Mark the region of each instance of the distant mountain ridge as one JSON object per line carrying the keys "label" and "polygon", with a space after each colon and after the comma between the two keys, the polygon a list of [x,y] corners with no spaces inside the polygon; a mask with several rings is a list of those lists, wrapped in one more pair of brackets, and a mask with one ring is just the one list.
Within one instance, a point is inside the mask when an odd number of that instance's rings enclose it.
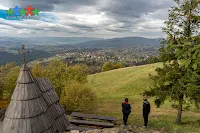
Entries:
{"label": "distant mountain ridge", "polygon": [[27,46],[33,47],[36,45],[41,45],[60,46],[74,46],[92,48],[98,48],[117,47],[127,47],[135,45],[145,45],[160,46],[160,42],[159,39],[161,38],[156,38],[152,39],[141,37],[126,37],[120,38],[104,39],[98,38],[80,37],[0,37],[0,47],[17,48],[22,44],[29,45]]}
{"label": "distant mountain ridge", "polygon": [[160,44],[160,38],[151,39],[142,37],[125,37],[121,38],[116,38],[110,39],[96,40],[90,41],[77,44],[75,44],[75,46],[91,48],[105,48],[112,47],[116,48],[123,47],[127,47],[141,45],[145,45],[158,46],[159,48]]}
{"label": "distant mountain ridge", "polygon": [[23,44],[27,45],[31,47],[34,47],[34,45],[48,45],[52,46],[67,45],[75,44],[80,43],[86,42],[88,41],[99,40],[100,38],[81,37],[0,37],[0,47],[15,48],[21,47],[19,46],[22,44]]}

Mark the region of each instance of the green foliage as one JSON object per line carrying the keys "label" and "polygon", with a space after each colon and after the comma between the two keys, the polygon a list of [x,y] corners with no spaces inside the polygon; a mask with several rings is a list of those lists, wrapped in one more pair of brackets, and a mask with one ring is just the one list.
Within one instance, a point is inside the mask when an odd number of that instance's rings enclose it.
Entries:
{"label": "green foliage", "polygon": [[106,71],[112,70],[113,68],[112,63],[111,62],[107,62],[103,64],[102,69],[103,72]]}
{"label": "green foliage", "polygon": [[31,68],[33,76],[36,78],[44,76],[44,68],[40,63],[36,63],[32,66],[32,70]]}
{"label": "green foliage", "polygon": [[95,110],[96,108],[97,103],[96,100],[96,96],[93,90],[86,85],[78,82],[74,82],[70,84],[66,85],[64,90],[63,88],[61,99],[61,103],[66,111],[69,113],[74,112],[72,111],[83,112],[90,112]]}
{"label": "green foliage", "polygon": [[74,65],[76,66],[71,66],[67,67],[66,73],[67,73],[66,75],[67,81],[76,81],[80,83],[84,83],[83,84],[87,82],[88,68],[86,65]]}
{"label": "green foliage", "polygon": [[[156,70],[157,74],[158,75],[150,77],[154,80],[154,88],[151,90],[154,91],[154,95],[158,96],[160,100],[164,101],[167,97],[168,95],[171,100],[173,100],[178,101],[180,96],[184,94],[185,89],[186,89],[183,83],[182,82],[184,76],[184,69],[180,67],[180,66],[176,61],[172,61],[172,63],[170,64],[164,64],[163,68],[157,68]],[[163,99],[160,99],[161,98]]]}
{"label": "green foliage", "polygon": [[159,108],[161,104],[161,100],[157,98],[154,100],[154,102],[157,108]]}
{"label": "green foliage", "polygon": [[64,89],[66,85],[70,84],[72,82],[76,81],[83,84],[87,82],[87,73],[88,67],[86,65],[82,65],[68,66],[61,61],[59,60],[53,60],[53,62],[52,60],[46,68],[45,67],[44,74],[47,78],[48,77],[54,86],[57,93],[60,98],[61,96],[62,90]]}
{"label": "green foliage", "polygon": [[19,67],[15,65],[17,64],[14,63],[8,63],[4,66],[1,66],[0,70],[0,74],[1,78],[0,77],[1,91],[1,98],[4,99],[10,99],[12,93],[15,87],[17,78],[19,73]]}
{"label": "green foliage", "polygon": [[114,66],[114,69],[124,68],[124,64],[119,62],[120,63],[116,63]]}
{"label": "green foliage", "polygon": [[16,84],[16,80],[19,74],[20,67],[17,66],[15,67],[11,69],[10,69],[5,78],[5,82],[4,86],[5,92],[7,99],[10,99],[13,92],[15,88]]}
{"label": "green foliage", "polygon": [[65,80],[66,70],[66,66],[62,61],[58,60],[55,60],[51,61],[45,70],[45,74],[44,75],[49,78],[49,79],[54,86],[55,88],[56,94],[57,92],[58,97],[61,97],[62,90],[65,86]]}
{"label": "green foliage", "polygon": [[8,63],[4,66],[0,66],[0,70],[1,74],[4,73],[4,74],[8,72],[11,68],[13,68],[17,66],[15,62],[10,62]]}
{"label": "green foliage", "polygon": [[198,0],[188,0],[184,1],[176,1],[178,6],[172,7],[169,11],[169,20],[165,22],[166,26],[162,29],[168,35],[167,39],[163,41],[163,45],[160,49],[160,58],[163,63],[163,68],[156,68],[157,76],[151,76],[154,82],[154,86],[151,89],[150,93],[155,96],[159,99],[161,104],[168,99],[175,102],[178,102],[177,107],[178,113],[176,122],[181,124],[181,120],[183,104],[187,103],[187,101],[194,101],[197,108],[199,108],[200,98],[199,99],[200,89],[200,64],[199,60],[200,54],[200,37],[195,35],[199,35],[199,19],[195,19],[199,14]]}
{"label": "green foliage", "polygon": [[177,56],[179,60],[182,60],[182,65],[186,66],[184,67],[186,68],[190,68],[194,70],[195,71],[199,71],[200,67],[200,40],[198,37],[199,40],[195,40],[191,42],[186,42],[182,45],[177,47]]}
{"label": "green foliage", "polygon": [[105,72],[103,71],[107,71],[115,69],[124,68],[124,64],[119,62],[120,63],[106,62],[105,62],[102,67],[102,71]]}
{"label": "green foliage", "polygon": [[19,73],[19,68],[16,64],[15,62],[10,62],[12,63],[8,63],[4,66],[0,66],[0,88],[1,86],[0,91],[1,96],[0,98],[3,99],[10,99],[12,93],[15,87],[16,82],[17,78],[16,74],[17,76]]}
{"label": "green foliage", "polygon": [[80,111],[84,112],[84,111],[88,112],[89,111],[93,111],[95,108],[96,102],[96,96],[94,92],[85,84],[87,83],[88,67],[85,65],[77,65],[73,66],[70,66],[66,67],[65,75],[64,79],[65,78],[64,86],[66,86],[62,89],[62,93],[60,98],[62,106],[63,106],[68,113],[70,113],[74,111]]}
{"label": "green foliage", "polygon": [[[34,64],[32,68],[32,72],[35,78],[40,77],[45,77],[49,78],[52,83],[59,98],[63,106],[64,107],[68,109],[69,107],[70,111],[73,111],[79,110],[86,111],[91,110],[95,108],[94,105],[96,105],[95,100],[95,93],[88,87],[87,86],[87,74],[88,68],[86,65],[82,65],[68,66],[61,61],[59,60],[53,60],[45,67],[40,64]],[[1,98],[3,98],[10,99],[16,84],[16,81],[19,74],[20,67],[18,66],[14,63],[9,63],[4,66],[0,66],[0,84],[1,88],[0,90]],[[74,102],[71,98],[76,98],[76,103],[74,107]]]}
{"label": "green foliage", "polygon": [[178,105],[177,104],[173,104],[170,106],[174,109],[178,109]]}
{"label": "green foliage", "polygon": [[4,85],[3,87],[4,83],[3,85],[3,80],[0,74],[0,99],[3,99],[4,91]]}
{"label": "green foliage", "polygon": [[161,61],[160,60],[158,57],[154,56],[152,57],[151,57],[144,61],[147,63],[150,64],[156,63]]}
{"label": "green foliage", "polygon": [[[86,111],[91,110],[95,108],[94,105],[96,105],[95,100],[95,96],[94,92],[90,91],[92,90],[86,86],[88,72],[87,74],[88,68],[86,65],[82,65],[68,66],[61,61],[59,60],[53,60],[44,70],[45,76],[49,78],[54,86],[57,93],[60,99],[62,105],[65,109],[67,112],[78,111]],[[39,67],[37,64],[35,68]],[[39,72],[42,73],[44,72]]]}

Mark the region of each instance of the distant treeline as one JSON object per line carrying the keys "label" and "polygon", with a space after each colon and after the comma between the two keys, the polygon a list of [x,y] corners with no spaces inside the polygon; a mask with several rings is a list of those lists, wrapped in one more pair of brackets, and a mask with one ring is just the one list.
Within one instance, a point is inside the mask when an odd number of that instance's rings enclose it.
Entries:
{"label": "distant treeline", "polygon": [[[0,51],[0,65],[4,65],[9,62],[17,62],[15,63],[20,64],[22,59],[21,55],[19,54],[7,53],[9,52],[4,51]],[[49,53],[44,51],[37,50],[33,50],[31,51],[30,52],[27,61],[30,62],[28,61],[33,61],[37,59],[46,57],[50,57],[52,54]]]}
{"label": "distant treeline", "polygon": [[78,61],[74,59],[76,58],[69,58],[71,59],[67,58],[63,60],[63,61],[69,65],[86,64],[88,67],[88,72],[89,74],[93,74],[98,73],[103,71],[107,71],[120,68],[127,67],[137,66],[149,64],[160,62],[160,61],[159,57],[155,56],[153,56],[149,58],[148,59],[136,62],[137,61],[129,62],[109,62],[93,60]]}

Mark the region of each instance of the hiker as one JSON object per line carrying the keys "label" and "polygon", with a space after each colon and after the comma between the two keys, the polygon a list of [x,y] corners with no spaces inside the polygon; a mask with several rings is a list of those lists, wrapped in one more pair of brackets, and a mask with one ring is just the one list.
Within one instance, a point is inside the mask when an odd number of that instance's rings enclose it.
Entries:
{"label": "hiker", "polygon": [[123,120],[125,127],[127,124],[129,114],[130,116],[131,110],[131,106],[128,102],[128,98],[125,98],[125,102],[123,103],[122,104]]}
{"label": "hiker", "polygon": [[147,95],[145,95],[147,94],[143,95],[143,101],[144,99],[143,104],[143,114],[144,122],[144,126],[146,129],[148,122],[148,118],[150,111],[150,104],[147,100]]}

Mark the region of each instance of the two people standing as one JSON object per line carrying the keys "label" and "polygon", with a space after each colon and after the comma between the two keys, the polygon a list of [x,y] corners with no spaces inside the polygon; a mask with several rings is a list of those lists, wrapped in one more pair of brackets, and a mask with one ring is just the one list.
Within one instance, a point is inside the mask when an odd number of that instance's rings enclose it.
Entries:
{"label": "two people standing", "polygon": [[[144,127],[147,127],[148,122],[148,118],[150,111],[150,104],[147,100],[147,96],[145,95],[143,95],[143,101],[144,99],[143,104],[143,113],[142,111],[143,115],[144,123]],[[122,104],[123,119],[123,122],[126,127],[128,119],[128,118],[131,112],[131,106],[128,102],[128,98],[125,98],[125,102],[123,103]]]}

